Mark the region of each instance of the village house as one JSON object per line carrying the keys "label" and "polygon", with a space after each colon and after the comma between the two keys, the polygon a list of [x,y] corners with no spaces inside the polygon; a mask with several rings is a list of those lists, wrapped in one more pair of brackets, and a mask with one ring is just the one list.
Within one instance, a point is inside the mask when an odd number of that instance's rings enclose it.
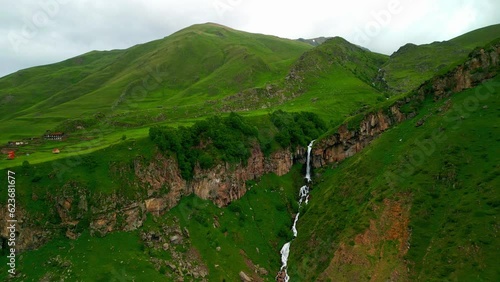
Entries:
{"label": "village house", "polygon": [[14,147],[15,146],[20,146],[28,144],[27,142],[21,141],[9,141],[8,144],[8,146]]}
{"label": "village house", "polygon": [[43,137],[46,140],[63,140],[67,137],[64,132],[54,132],[54,133],[49,130],[47,130]]}

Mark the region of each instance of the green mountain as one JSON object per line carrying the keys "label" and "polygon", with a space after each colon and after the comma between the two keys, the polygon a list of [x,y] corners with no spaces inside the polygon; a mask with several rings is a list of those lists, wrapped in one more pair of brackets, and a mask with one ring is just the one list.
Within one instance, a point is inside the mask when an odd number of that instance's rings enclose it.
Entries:
{"label": "green mountain", "polygon": [[263,86],[284,76],[290,64],[304,52],[312,47],[307,44],[270,36],[245,33],[215,24],[206,24],[189,27],[163,39],[135,46],[128,49],[106,52],[91,52],[56,64],[23,70],[0,79],[1,120],[8,120],[12,127],[3,127],[6,132],[14,132],[19,135],[2,135],[3,138],[29,137],[29,130],[15,130],[26,125],[22,122],[28,119],[32,126],[49,129],[68,118],[88,117],[98,113],[115,116],[125,113],[134,113],[147,112],[158,107],[165,107],[162,112],[174,116],[197,106],[196,110],[204,106],[205,101],[218,99],[251,87]]}
{"label": "green mountain", "polygon": [[277,108],[289,111],[311,111],[319,114],[326,120],[336,123],[342,122],[345,118],[366,107],[372,106],[381,101],[385,101],[385,94],[374,83],[378,68],[388,60],[387,56],[370,52],[348,42],[343,38],[335,37],[315,48],[304,53],[293,65],[289,75],[289,80],[299,84],[300,90],[303,94]]}
{"label": "green mountain", "polygon": [[[0,126],[5,133],[1,137],[1,142],[41,136],[46,130],[63,131],[71,134],[61,155],[52,155],[50,147],[28,148],[23,153],[39,156],[26,159],[33,163],[97,150],[115,143],[124,135],[131,137],[146,137],[150,126],[157,125],[190,125],[195,121],[216,114],[227,114],[233,110],[249,116],[266,116],[271,109],[281,109],[287,111],[315,111],[327,122],[338,123],[350,115],[384,100],[386,95],[372,81],[375,72],[386,61],[387,56],[369,52],[340,38],[332,38],[315,49],[304,43],[268,36],[237,31],[216,24],[206,24],[189,27],[163,39],[122,50],[106,52],[92,52],[57,64],[23,70],[0,79],[3,113],[0,117],[4,121]],[[0,161],[0,167],[12,164]],[[18,158],[15,162],[21,164],[24,159]]]}
{"label": "green mountain", "polygon": [[465,34],[447,41],[439,42],[434,42],[429,44],[419,45],[408,43],[392,54],[386,64],[382,65],[381,72],[379,77],[385,81],[390,91],[394,93],[405,93],[412,90],[417,87],[422,83],[439,73],[445,73],[455,66],[463,62],[468,54],[475,48],[481,47],[498,38],[500,31],[500,25],[497,24],[479,29]]}
{"label": "green mountain", "polygon": [[[0,142],[25,139],[26,145],[5,145],[1,152],[15,151],[15,160],[0,160],[1,182],[8,183],[8,171],[15,172],[16,200],[16,277],[0,272],[0,279],[18,281],[114,281],[281,281],[286,272],[292,281],[497,281],[499,191],[499,85],[500,25],[486,27],[445,42],[416,46],[407,44],[390,56],[375,53],[335,36],[319,45],[245,32],[211,23],[191,26],[162,39],[121,50],[91,52],[53,65],[31,68],[0,78]],[[1,264],[8,265],[10,233],[4,220],[0,222]],[[68,135],[61,141],[25,138],[42,136],[46,130],[63,131]],[[10,194],[0,193],[0,214],[6,219]],[[279,251],[290,242],[290,255],[285,268]],[[312,168],[312,183],[304,178]],[[311,189],[309,196],[299,195],[307,187]]]}

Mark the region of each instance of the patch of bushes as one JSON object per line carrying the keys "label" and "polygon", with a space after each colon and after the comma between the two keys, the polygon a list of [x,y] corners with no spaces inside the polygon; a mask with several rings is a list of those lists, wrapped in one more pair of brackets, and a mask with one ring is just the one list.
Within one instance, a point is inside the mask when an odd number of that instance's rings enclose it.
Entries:
{"label": "patch of bushes", "polygon": [[275,141],[284,148],[292,146],[307,146],[310,141],[316,138],[326,131],[327,128],[325,123],[316,114],[308,112],[293,113],[289,113],[279,110],[271,114],[271,120],[278,129],[279,131],[275,137]]}
{"label": "patch of bushes", "polygon": [[290,229],[284,226],[280,228],[277,234],[277,237],[283,239],[284,239],[284,241],[288,242],[292,240],[294,238],[293,233]]}
{"label": "patch of bushes", "polygon": [[150,128],[149,135],[150,139],[156,143],[160,150],[165,151],[170,151],[176,154],[181,174],[184,179],[192,179],[195,165],[198,162],[201,168],[206,169],[210,168],[218,161],[223,161],[231,163],[246,162],[251,153],[250,149],[257,138],[258,133],[257,129],[236,113],[231,113],[228,117],[224,118],[215,116],[202,121],[198,121],[191,128],[183,127],[175,128],[163,126]]}
{"label": "patch of bushes", "polygon": [[[246,119],[236,113],[232,113],[224,118],[216,116],[197,122],[192,126],[175,128],[166,126],[158,126],[150,128],[149,136],[162,152],[171,152],[176,155],[181,175],[184,179],[189,180],[193,178],[194,167],[198,164],[203,169],[209,169],[219,162],[238,163],[246,163],[251,154],[251,148],[258,144],[263,152],[271,150],[271,144],[267,143],[263,144],[263,138],[259,138],[259,130]],[[278,111],[271,114],[269,118],[273,125],[278,129],[278,133],[274,136],[274,140],[283,148],[287,148],[291,146],[307,146],[310,141],[320,136],[327,128],[324,122],[315,114],[306,112],[292,113]]]}

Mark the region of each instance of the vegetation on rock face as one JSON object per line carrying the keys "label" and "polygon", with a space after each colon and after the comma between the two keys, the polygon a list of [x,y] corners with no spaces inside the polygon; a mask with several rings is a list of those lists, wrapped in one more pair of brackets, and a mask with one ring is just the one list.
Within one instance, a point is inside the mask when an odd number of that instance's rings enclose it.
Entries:
{"label": "vegetation on rock face", "polygon": [[274,138],[283,148],[300,146],[305,147],[312,140],[316,138],[326,131],[326,126],[323,120],[322,120],[315,114],[306,112],[294,113],[288,113],[281,111],[276,111],[271,114],[271,120],[279,131]]}
{"label": "vegetation on rock face", "polygon": [[252,146],[252,141],[257,140],[258,130],[236,113],[232,113],[227,117],[223,118],[215,116],[205,120],[199,121],[190,127],[181,127],[177,128],[167,127],[152,127],[149,133],[150,139],[157,144],[160,150],[174,152],[183,178],[188,180],[192,178],[195,165],[199,163],[200,167],[204,169],[210,168],[216,163],[221,161],[231,163],[246,162],[250,155],[250,150]]}
{"label": "vegetation on rock face", "polygon": [[[152,127],[149,132],[149,137],[158,147],[162,151],[175,153],[182,177],[187,180],[192,179],[195,166],[199,164],[202,169],[208,169],[221,162],[234,163],[246,163],[251,154],[251,150],[254,145],[258,145],[262,151],[269,153],[272,146],[269,141],[265,142],[259,134],[259,130],[252,124],[250,120],[232,112],[229,116],[225,117],[214,116],[205,120],[195,122],[191,127]],[[296,113],[287,113],[282,111],[272,112],[269,118],[277,130],[274,140],[283,148],[289,148],[297,146],[306,146],[310,140],[318,137],[326,131],[325,123],[316,114],[304,112]]]}

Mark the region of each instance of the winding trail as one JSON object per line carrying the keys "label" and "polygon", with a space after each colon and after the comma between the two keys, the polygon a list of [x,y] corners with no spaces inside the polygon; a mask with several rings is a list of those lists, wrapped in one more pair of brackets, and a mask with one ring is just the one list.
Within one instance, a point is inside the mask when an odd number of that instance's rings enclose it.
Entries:
{"label": "winding trail", "polygon": [[[294,237],[297,237],[298,232],[296,227],[300,214],[300,209],[303,203],[308,204],[310,188],[309,186],[311,182],[311,174],[310,159],[311,155],[312,147],[315,141],[314,139],[308,146],[306,168],[306,174],[305,179],[307,180],[307,184],[301,187],[299,191],[299,210],[295,217],[293,225],[292,230]],[[276,281],[282,281],[289,282],[289,277],[287,271],[288,266],[287,266],[290,250],[290,246],[293,240],[284,244],[280,252],[281,256],[282,266],[276,277]]]}

